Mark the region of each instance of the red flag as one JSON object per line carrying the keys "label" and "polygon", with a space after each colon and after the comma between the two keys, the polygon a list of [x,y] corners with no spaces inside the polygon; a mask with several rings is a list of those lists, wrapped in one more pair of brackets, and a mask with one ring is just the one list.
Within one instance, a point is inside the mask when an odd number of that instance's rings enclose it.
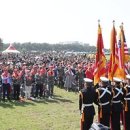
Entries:
{"label": "red flag", "polygon": [[96,60],[95,66],[94,79],[94,84],[95,86],[98,82],[99,84],[100,78],[101,76],[105,76],[106,72],[106,68],[105,70],[106,64],[106,59],[104,53],[104,48],[102,35],[102,31],[99,23],[98,28],[98,34],[97,45]]}

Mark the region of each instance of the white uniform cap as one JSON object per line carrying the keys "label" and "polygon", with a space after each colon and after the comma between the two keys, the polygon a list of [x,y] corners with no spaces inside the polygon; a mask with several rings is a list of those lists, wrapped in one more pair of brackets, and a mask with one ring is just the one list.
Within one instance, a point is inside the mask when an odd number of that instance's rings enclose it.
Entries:
{"label": "white uniform cap", "polygon": [[94,81],[93,80],[88,78],[84,78],[84,82],[90,83]]}
{"label": "white uniform cap", "polygon": [[121,82],[123,81],[119,78],[115,77],[113,77],[113,81],[117,82]]}
{"label": "white uniform cap", "polygon": [[104,77],[100,77],[100,80],[104,82],[108,82],[110,80],[108,78]]}
{"label": "white uniform cap", "polygon": [[130,75],[129,74],[125,76],[127,77],[125,78],[130,79]]}

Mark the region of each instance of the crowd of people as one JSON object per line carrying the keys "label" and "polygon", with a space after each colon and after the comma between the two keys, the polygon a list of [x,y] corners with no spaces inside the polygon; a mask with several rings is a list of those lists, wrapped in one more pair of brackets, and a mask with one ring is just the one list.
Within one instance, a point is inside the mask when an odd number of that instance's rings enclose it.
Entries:
{"label": "crowd of people", "polygon": [[[46,96],[50,98],[53,96],[54,89],[54,85],[56,85],[62,88],[66,89],[66,91],[76,90],[76,91],[82,88],[83,86],[83,78],[87,76],[87,74],[93,78],[92,69],[94,64],[94,60],[88,58],[84,55],[67,55],[66,56],[64,52],[54,52],[50,51],[52,52],[48,52],[41,54],[28,53],[17,55],[0,56],[0,79],[1,83],[0,88],[0,97],[4,102],[7,96],[8,101],[12,99],[16,100],[20,100],[22,98],[28,99],[37,98],[41,98]],[[87,65],[91,68],[91,72],[85,73]]]}
{"label": "crowd of people", "polygon": [[[74,91],[78,91],[82,89],[84,84],[82,80],[86,77],[92,79],[94,78],[95,60],[94,58],[87,57],[87,55],[85,54],[79,54],[75,55],[75,54],[68,55],[67,56],[65,52],[61,52],[49,51],[51,52],[41,53],[25,53],[18,55],[13,55],[11,54],[7,56],[1,56],[0,59],[0,72],[1,78],[0,97],[4,102],[6,96],[8,100],[14,99],[15,100],[20,100],[20,97],[27,99],[34,98],[41,98],[46,96],[50,98],[51,97],[53,96],[54,89],[54,85],[56,85],[69,91],[73,90]],[[108,67],[106,65],[106,73]],[[129,65],[129,69],[130,69],[130,65],[128,64]]]}

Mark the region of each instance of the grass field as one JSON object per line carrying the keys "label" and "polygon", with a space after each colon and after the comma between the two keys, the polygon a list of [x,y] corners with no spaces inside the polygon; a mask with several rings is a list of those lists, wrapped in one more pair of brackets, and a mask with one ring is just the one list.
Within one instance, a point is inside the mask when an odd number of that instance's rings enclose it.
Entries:
{"label": "grass field", "polygon": [[71,92],[67,92],[63,89],[60,89],[56,87],[55,86],[54,97],[53,99],[42,99],[39,101],[28,101],[20,103],[21,102],[4,102],[6,103],[0,102],[0,130],[79,130],[80,128],[80,116],[78,108],[78,93]]}
{"label": "grass field", "polygon": [[78,109],[78,94],[73,92],[66,92],[65,90],[55,87],[54,96],[54,98],[52,99],[43,99],[39,101],[28,101],[20,103],[21,102],[4,102],[6,103],[0,102],[0,130],[79,130],[80,126],[80,117]]}

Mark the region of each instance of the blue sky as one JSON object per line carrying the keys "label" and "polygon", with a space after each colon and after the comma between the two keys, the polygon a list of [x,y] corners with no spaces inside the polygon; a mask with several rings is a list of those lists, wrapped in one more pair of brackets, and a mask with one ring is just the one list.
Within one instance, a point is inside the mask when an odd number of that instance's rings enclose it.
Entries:
{"label": "blue sky", "polygon": [[[129,6],[130,4],[129,0],[0,0],[0,36],[5,43],[20,42],[44,42],[55,43],[67,41],[78,41],[88,43],[91,45],[96,45],[97,39],[97,31],[98,19],[100,19],[101,23],[104,44],[105,48],[110,48],[110,34],[112,27],[112,21],[115,20],[115,24],[117,31],[117,35],[119,32],[119,27],[122,22],[124,23],[124,28],[128,47],[130,47],[130,19],[129,14],[130,10]],[[118,40],[118,34],[117,37]]]}

